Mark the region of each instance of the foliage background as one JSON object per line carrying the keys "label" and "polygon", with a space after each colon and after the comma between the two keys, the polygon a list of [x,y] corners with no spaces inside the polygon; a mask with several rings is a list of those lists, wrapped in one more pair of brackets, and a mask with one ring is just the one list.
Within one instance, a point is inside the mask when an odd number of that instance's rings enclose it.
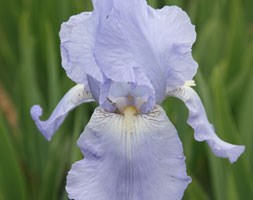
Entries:
{"label": "foliage background", "polygon": [[[61,67],[58,33],[62,22],[67,20],[72,15],[87,10],[93,10],[90,0],[0,0],[0,200],[25,200],[30,199],[43,200],[48,199],[52,200],[67,199],[65,188],[65,177],[73,162],[82,158],[81,154],[75,143],[83,129],[96,105],[92,104],[83,105],[78,109],[73,111],[50,143],[45,140],[37,130],[29,115],[30,106],[38,102],[44,109],[44,118],[48,117],[56,104],[65,93],[74,83],[67,78],[64,71]],[[233,143],[246,145],[246,151],[236,164],[231,165],[226,159],[216,158],[210,151],[206,143],[194,142],[192,129],[186,125],[187,110],[181,102],[172,98],[165,101],[163,105],[168,115],[177,128],[184,145],[184,149],[187,159],[188,174],[192,177],[193,181],[185,192],[184,200],[206,200],[210,199],[219,200],[242,200],[253,199],[253,111],[252,107],[253,97],[253,0],[148,0],[153,7],[161,7],[166,4],[180,6],[187,11],[196,27],[198,37],[193,49],[193,54],[199,65],[199,70],[195,78],[197,83],[196,89],[199,93],[205,105],[210,121],[215,125],[217,134],[225,140]]]}

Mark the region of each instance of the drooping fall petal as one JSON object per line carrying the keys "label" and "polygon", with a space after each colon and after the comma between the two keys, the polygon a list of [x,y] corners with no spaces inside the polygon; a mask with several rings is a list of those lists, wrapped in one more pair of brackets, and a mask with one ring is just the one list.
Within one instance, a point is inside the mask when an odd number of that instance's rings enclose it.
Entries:
{"label": "drooping fall petal", "polygon": [[185,158],[183,152],[182,144],[175,129],[160,106],[156,106],[149,114],[137,114],[132,107],[127,108],[123,115],[105,112],[102,108],[97,108],[92,117],[78,141],[78,145],[85,157],[84,159],[75,163],[69,173],[67,179],[67,190],[70,199],[82,200],[86,199],[113,200],[138,200],[142,199],[149,200],[159,200],[170,199],[177,200],[181,199],[186,188],[191,180],[186,173]]}
{"label": "drooping fall petal", "polygon": [[189,111],[189,116],[187,122],[194,130],[194,136],[197,141],[206,141],[215,155],[221,157],[228,158],[231,163],[235,162],[238,158],[244,151],[246,147],[239,145],[234,145],[223,141],[218,137],[214,131],[212,124],[210,124],[207,118],[205,110],[201,101],[199,97],[195,91],[191,87],[187,86],[181,86],[183,87],[170,91],[168,91],[167,95],[176,97],[182,100],[185,104]]}
{"label": "drooping fall petal", "polygon": [[42,121],[41,122],[40,117],[42,114],[42,108],[38,105],[34,105],[31,109],[31,115],[36,124],[37,127],[43,135],[47,140],[51,140],[51,138],[53,135],[57,130],[64,120],[70,111],[80,104],[87,102],[94,101],[92,96],[90,92],[86,90],[84,86],[80,84],[78,84],[69,90],[61,100],[56,107],[51,115],[48,120]]}

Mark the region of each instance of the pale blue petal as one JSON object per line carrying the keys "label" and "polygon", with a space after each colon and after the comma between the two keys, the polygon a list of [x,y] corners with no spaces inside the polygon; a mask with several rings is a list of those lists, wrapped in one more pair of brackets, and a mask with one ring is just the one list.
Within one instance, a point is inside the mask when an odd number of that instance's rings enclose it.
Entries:
{"label": "pale blue petal", "polygon": [[195,27],[191,23],[189,18],[186,13],[176,6],[166,7],[158,11],[147,6],[146,1],[139,1],[127,0],[125,1],[115,1],[112,8],[108,11],[107,18],[102,23],[98,31],[96,43],[94,50],[94,54],[99,65],[107,77],[117,82],[133,82],[135,79],[134,72],[134,68],[140,68],[147,76],[151,82],[155,90],[156,98],[156,102],[159,103],[163,100],[165,95],[166,85],[170,87],[179,87],[187,80],[192,79],[196,72],[198,66],[192,57],[191,53],[191,49],[196,37]]}
{"label": "pale blue petal", "polygon": [[110,112],[114,112],[116,108],[115,107],[113,104],[110,103],[108,99],[109,89],[112,82],[110,79],[106,79],[105,77],[104,83],[100,85],[100,92],[99,101],[99,105],[105,109],[106,111]]}
{"label": "pale blue petal", "polygon": [[91,76],[88,75],[87,77],[88,83],[89,88],[92,94],[92,95],[96,102],[99,102],[100,88],[100,82]]}
{"label": "pale blue petal", "polygon": [[111,10],[113,6],[114,0],[92,0],[94,9],[93,13],[94,12],[98,13],[99,14],[95,16],[98,17],[100,22],[98,23],[103,23],[103,21],[107,19],[108,15],[108,14]]}
{"label": "pale blue petal", "polygon": [[88,82],[90,90],[94,98],[99,104],[102,107],[106,110],[112,112],[114,112],[116,108],[115,107],[112,103],[108,101],[108,99],[109,89],[111,84],[111,80],[110,80],[105,77],[102,83],[93,78],[94,77],[88,76]]}
{"label": "pale blue petal", "polygon": [[177,48],[179,47],[175,44],[172,48],[165,51],[167,55],[164,55],[164,60],[167,64],[168,65],[167,78],[167,87],[174,88],[180,87],[184,84],[185,80],[191,80],[194,76],[196,73],[198,65],[194,59],[193,59],[190,49],[188,52],[180,53]]}
{"label": "pale blue petal", "polygon": [[157,52],[157,55],[160,59],[160,64],[166,67],[167,71],[167,87],[177,87],[182,86],[185,81],[191,80],[196,73],[198,65],[197,64],[192,57],[191,50],[192,46],[195,41],[196,37],[195,27],[191,23],[190,19],[186,13],[180,8],[176,6],[166,6],[161,9],[157,9],[149,8],[150,19],[151,33],[153,40],[155,52]]}
{"label": "pale blue petal", "polygon": [[68,76],[74,81],[78,83],[87,84],[87,74],[93,77],[97,80],[102,82],[102,74],[100,70],[95,61],[92,50],[94,46],[96,31],[96,18],[92,15],[94,14],[85,12],[78,15],[73,16],[66,22],[61,25],[60,37],[61,41],[61,46],[62,64]]}
{"label": "pale blue petal", "polygon": [[92,97],[91,93],[86,90],[85,89],[83,85],[79,84],[75,86],[70,90],[69,90],[61,100],[47,121],[42,121],[40,119],[41,114],[42,116],[42,108],[38,105],[34,105],[31,109],[31,115],[36,124],[37,127],[43,135],[47,140],[51,140],[52,137],[64,120],[70,111],[76,107],[77,106],[85,102],[88,102],[93,101],[93,97]]}
{"label": "pale blue petal", "polygon": [[143,200],[163,200],[167,199],[180,200],[182,197],[187,186],[191,182],[191,178],[186,175],[185,158],[183,154],[182,144],[174,127],[168,119],[161,107],[157,106],[149,114],[135,115],[125,113],[125,116],[106,112],[100,108],[96,109],[90,121],[78,141],[78,145],[81,149],[85,157],[84,159],[75,163],[67,176],[67,184],[66,188],[70,199],[83,200]]}
{"label": "pale blue petal", "polygon": [[[110,84],[110,87],[109,94],[107,94],[108,98],[113,102],[117,104],[117,106],[121,111],[120,107],[124,109],[125,106],[130,105],[134,106],[143,113],[146,113],[154,108],[155,104],[155,92],[153,87],[150,81],[140,68],[134,68],[134,75],[136,79],[135,82],[114,82]],[[130,101],[129,99],[130,96]]]}
{"label": "pale blue petal", "polygon": [[215,155],[221,157],[228,158],[231,163],[235,162],[242,153],[244,152],[245,148],[244,146],[230,144],[221,140],[214,132],[212,124],[210,124],[207,118],[204,108],[200,99],[196,92],[192,88],[187,86],[182,87],[168,92],[168,96],[174,96],[182,100],[186,105],[189,110],[189,117],[187,122],[194,130],[194,136],[197,141],[207,141],[207,142]]}
{"label": "pale blue petal", "polygon": [[136,68],[135,71],[137,81],[136,82],[136,86],[140,86],[141,87],[137,87],[135,91],[133,91],[133,96],[141,97],[141,98],[144,102],[141,107],[140,109],[141,113],[147,113],[152,109],[153,109],[155,105],[157,100],[156,97],[156,93],[155,89],[152,84],[152,80],[149,79],[143,72],[140,68]]}
{"label": "pale blue petal", "polygon": [[164,97],[166,88],[166,69],[160,66],[155,54],[149,41],[153,39],[149,37],[148,22],[147,16],[148,14],[148,8],[145,1],[115,1],[113,8],[108,15],[107,20],[105,20],[98,31],[96,43],[94,50],[94,54],[99,65],[106,76],[107,77],[116,82],[135,82],[136,80],[134,69],[139,68],[143,71],[151,82],[154,88],[157,102],[161,102]]}

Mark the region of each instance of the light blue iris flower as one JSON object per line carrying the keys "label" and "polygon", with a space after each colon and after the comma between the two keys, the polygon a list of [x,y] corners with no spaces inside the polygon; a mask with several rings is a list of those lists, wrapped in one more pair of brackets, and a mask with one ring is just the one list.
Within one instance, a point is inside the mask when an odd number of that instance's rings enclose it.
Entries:
{"label": "light blue iris flower", "polygon": [[77,106],[86,102],[95,101],[100,105],[94,112],[77,143],[85,158],[73,164],[68,174],[66,188],[70,199],[85,200],[174,200],[181,199],[187,186],[191,182],[191,178],[187,176],[182,144],[174,127],[159,104],[168,96],[173,96],[183,100],[189,111],[189,118],[187,122],[195,131],[194,137],[198,141],[206,141],[215,155],[229,159],[231,163],[236,161],[244,150],[244,146],[237,146],[224,142],[217,136],[208,120],[200,99],[196,93],[191,87],[195,85],[192,79],[196,73],[198,65],[192,57],[191,49],[196,37],[195,29],[186,13],[176,6],[167,6],[161,9],[154,9],[147,5],[146,0],[93,0],[94,12],[85,12],[70,18],[68,22],[63,23],[60,31],[62,64],[67,74],[77,85],[71,89],[62,99],[53,112],[48,120],[42,122],[39,118],[42,114],[42,110],[37,104],[31,108],[31,115],[37,126],[47,140],[50,140],[69,112]]}

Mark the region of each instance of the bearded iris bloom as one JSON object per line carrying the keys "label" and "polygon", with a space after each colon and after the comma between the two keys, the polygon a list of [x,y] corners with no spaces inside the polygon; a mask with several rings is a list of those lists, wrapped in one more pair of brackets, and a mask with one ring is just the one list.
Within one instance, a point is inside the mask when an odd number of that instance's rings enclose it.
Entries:
{"label": "bearded iris bloom", "polygon": [[71,110],[83,103],[95,101],[99,104],[77,142],[84,156],[83,160],[75,162],[68,174],[66,189],[70,199],[85,200],[173,200],[181,199],[187,186],[191,182],[191,178],[187,176],[182,144],[174,127],[159,104],[167,97],[173,96],[178,98],[184,102],[189,111],[188,123],[194,130],[194,138],[198,141],[206,141],[215,155],[221,157],[228,158],[232,164],[244,152],[244,146],[239,146],[227,143],[221,140],[215,133],[212,126],[208,121],[204,108],[198,95],[191,87],[195,85],[193,78],[196,73],[198,65],[192,57],[191,49],[196,37],[195,29],[186,13],[176,6],[166,6],[161,9],[154,9],[147,5],[146,0],[93,0],[94,12],[85,12],[71,17],[68,22],[63,23],[60,31],[62,64],[68,76],[77,83],[61,100],[47,121],[42,121],[38,118],[43,114],[40,106],[34,105],[31,110],[31,115],[37,126],[46,139],[50,140]]}

